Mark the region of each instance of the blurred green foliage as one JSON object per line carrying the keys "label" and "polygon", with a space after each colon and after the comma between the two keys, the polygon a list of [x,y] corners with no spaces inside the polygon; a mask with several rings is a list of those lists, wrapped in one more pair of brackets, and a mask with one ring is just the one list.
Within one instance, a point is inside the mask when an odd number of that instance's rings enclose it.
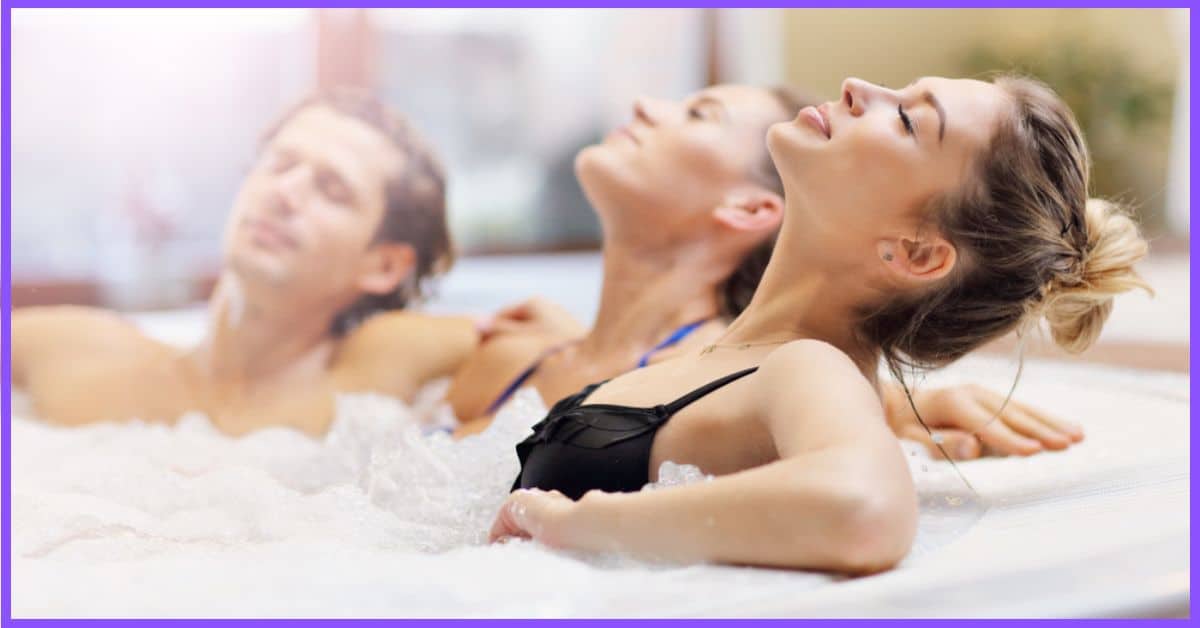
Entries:
{"label": "blurred green foliage", "polygon": [[1071,107],[1084,133],[1093,159],[1092,194],[1119,199],[1132,204],[1138,211],[1144,227],[1150,234],[1160,231],[1164,224],[1164,189],[1174,88],[1169,71],[1148,71],[1133,64],[1129,55],[1110,46],[1100,46],[1082,41],[1065,39],[1036,50],[1003,50],[992,47],[976,47],[965,54],[963,70],[970,76],[987,76],[999,72],[1013,72],[1038,78],[1052,87]]}

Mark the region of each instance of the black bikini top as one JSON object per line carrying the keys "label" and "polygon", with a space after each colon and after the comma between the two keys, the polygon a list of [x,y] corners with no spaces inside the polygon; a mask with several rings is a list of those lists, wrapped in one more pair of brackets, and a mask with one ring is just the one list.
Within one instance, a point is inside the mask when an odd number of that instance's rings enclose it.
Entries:
{"label": "black bikini top", "polygon": [[588,396],[607,381],[591,384],[578,393],[560,400],[549,411],[545,419],[533,426],[534,433],[515,447],[522,467],[511,490],[530,488],[559,491],[573,499],[578,499],[589,490],[596,489],[609,492],[633,492],[642,489],[649,481],[650,454],[655,434],[673,415],[702,397],[757,370],[752,367],[712,381],[667,404],[650,407],[635,407],[607,404],[583,404]]}

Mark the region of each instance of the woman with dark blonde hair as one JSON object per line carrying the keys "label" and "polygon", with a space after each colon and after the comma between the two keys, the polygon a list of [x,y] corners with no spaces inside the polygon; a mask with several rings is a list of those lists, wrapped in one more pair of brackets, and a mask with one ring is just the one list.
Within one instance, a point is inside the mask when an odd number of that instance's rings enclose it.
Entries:
{"label": "woman with dark blonde hair", "polygon": [[[766,148],[766,129],[772,124],[794,118],[800,109],[814,101],[793,89],[719,84],[676,101],[639,98],[632,105],[632,121],[578,154],[575,165],[579,181],[603,228],[604,275],[598,314],[591,329],[584,329],[550,302],[538,298],[502,312],[479,347],[459,371],[447,396],[457,416],[467,423],[460,436],[484,429],[497,409],[521,386],[533,386],[548,403],[573,393],[582,386],[710,344],[746,306],[763,276],[783,214],[783,183]],[[1082,430],[980,387],[957,387],[916,391],[915,403],[932,432],[919,423],[903,390],[889,383],[880,387],[895,433],[959,459],[978,457],[985,447],[998,454],[1030,454],[1046,449],[1063,449],[1082,438]]]}
{"label": "woman with dark blonde hair", "polygon": [[[1008,77],[989,82],[926,77],[898,91],[847,78],[840,100],[803,109],[793,122],[773,124],[767,142],[786,189],[786,213],[770,263],[750,304],[714,342],[666,361],[595,384],[558,402],[517,449],[522,466],[512,494],[495,519],[491,538],[531,537],[557,547],[675,560],[697,560],[864,573],[890,568],[908,553],[916,529],[917,501],[910,474],[877,394],[880,361],[899,376],[905,367],[944,367],[987,342],[1046,320],[1058,345],[1081,352],[1096,339],[1117,294],[1144,285],[1132,267],[1147,249],[1134,222],[1115,205],[1088,197],[1089,161],[1084,141],[1071,112],[1051,89],[1031,79]],[[696,465],[714,480],[656,491],[637,492],[665,461]]]}

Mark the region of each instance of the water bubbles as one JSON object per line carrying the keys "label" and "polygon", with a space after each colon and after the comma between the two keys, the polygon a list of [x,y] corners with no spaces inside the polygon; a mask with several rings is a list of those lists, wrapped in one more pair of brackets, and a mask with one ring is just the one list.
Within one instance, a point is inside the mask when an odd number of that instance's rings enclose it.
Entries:
{"label": "water bubbles", "polygon": [[61,431],[31,419],[13,422],[22,446],[14,448],[14,467],[23,477],[24,506],[13,514],[22,532],[13,547],[17,556],[49,552],[56,558],[125,558],[156,554],[170,555],[203,547],[254,547],[265,539],[282,543],[343,543],[348,551],[404,550],[434,553],[487,542],[487,532],[508,493],[519,466],[512,447],[546,411],[536,393],[522,390],[484,433],[455,442],[444,432],[426,436],[426,414],[385,396],[359,394],[338,396],[335,421],[325,438],[317,440],[286,428],[265,429],[237,439],[221,434],[202,414],[190,413],[174,424],[112,423]]}
{"label": "water bubbles", "polygon": [[685,485],[705,481],[711,481],[714,476],[703,473],[697,466],[688,464],[678,464],[672,461],[665,461],[660,465],[657,481],[645,485],[642,490],[655,490],[668,487]]}
{"label": "water bubbles", "polygon": [[510,512],[513,518],[518,524],[525,525],[526,522],[527,508],[525,504],[518,502],[512,502],[509,507]]}

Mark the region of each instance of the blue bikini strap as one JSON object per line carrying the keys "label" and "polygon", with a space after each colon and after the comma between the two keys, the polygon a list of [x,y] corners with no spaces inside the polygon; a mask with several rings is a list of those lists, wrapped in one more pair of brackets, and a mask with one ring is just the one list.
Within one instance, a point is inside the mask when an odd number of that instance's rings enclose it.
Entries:
{"label": "blue bikini strap", "polygon": [[642,368],[648,365],[650,359],[660,351],[673,346],[679,343],[696,330],[711,320],[706,318],[689,323],[677,329],[669,336],[642,356],[637,363],[638,368]]}
{"label": "blue bikini strap", "polygon": [[546,358],[575,342],[574,340],[552,346],[541,353],[534,362],[517,376],[487,408],[485,412],[488,416],[495,414],[503,404],[509,400],[515,393],[538,369]]}

